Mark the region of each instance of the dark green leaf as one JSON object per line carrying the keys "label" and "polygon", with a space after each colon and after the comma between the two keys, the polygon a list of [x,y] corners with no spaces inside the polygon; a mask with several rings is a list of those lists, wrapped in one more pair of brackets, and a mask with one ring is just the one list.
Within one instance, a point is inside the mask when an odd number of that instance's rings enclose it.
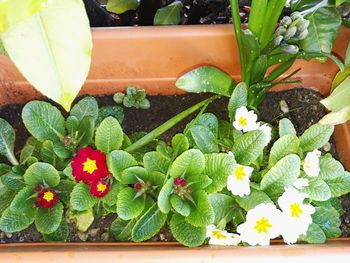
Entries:
{"label": "dark green leaf", "polygon": [[162,8],[158,9],[154,17],[154,25],[175,25],[179,24],[181,18],[180,13],[182,6],[182,2],[180,1],[176,1]]}
{"label": "dark green leaf", "polygon": [[89,186],[85,185],[84,183],[80,182],[73,189],[70,199],[70,203],[73,209],[79,211],[83,211],[87,210],[91,208],[98,202],[98,198],[95,197],[90,194]]}
{"label": "dark green leaf", "polygon": [[59,200],[56,205],[51,208],[47,209],[43,208],[39,208],[35,219],[35,225],[38,231],[43,234],[50,234],[56,231],[60,225],[62,220],[63,210],[63,206],[62,204]]}
{"label": "dark green leaf", "polygon": [[95,98],[88,96],[79,101],[78,103],[74,105],[70,112],[70,116],[72,116],[76,117],[79,121],[79,122],[83,120],[84,117],[88,116],[92,117],[96,122],[98,115],[98,104]]}
{"label": "dark green leaf", "polygon": [[132,230],[136,222],[136,220],[135,219],[127,221],[120,219],[122,218],[118,218],[111,224],[110,231],[110,232],[117,241],[131,241],[131,236]]}
{"label": "dark green leaf", "polygon": [[118,195],[117,204],[117,213],[120,218],[124,220],[129,220],[138,217],[142,212],[145,206],[145,200],[144,195],[137,197],[136,198],[137,191],[134,189],[127,187],[120,191]]}
{"label": "dark green leaf", "polygon": [[248,96],[247,92],[247,88],[246,84],[241,82],[241,83],[238,84],[233,91],[228,104],[228,111],[230,120],[233,121],[235,117],[236,110],[241,107],[244,106],[246,107],[247,105],[247,96]]}

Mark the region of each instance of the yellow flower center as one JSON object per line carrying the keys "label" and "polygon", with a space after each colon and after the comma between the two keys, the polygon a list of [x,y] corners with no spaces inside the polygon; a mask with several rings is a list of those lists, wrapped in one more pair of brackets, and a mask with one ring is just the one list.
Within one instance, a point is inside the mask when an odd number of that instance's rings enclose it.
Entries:
{"label": "yellow flower center", "polygon": [[52,201],[54,198],[54,194],[51,192],[45,192],[43,196],[43,199],[48,202]]}
{"label": "yellow flower center", "polygon": [[227,236],[220,231],[218,230],[213,230],[212,232],[212,236],[219,240],[220,239],[227,239]]}
{"label": "yellow flower center", "polygon": [[269,228],[273,227],[272,226],[269,222],[265,217],[262,217],[260,220],[256,221],[256,224],[254,228],[252,229],[257,230],[258,234],[263,233],[267,233]]}
{"label": "yellow flower center", "polygon": [[303,212],[300,207],[300,205],[301,204],[295,203],[290,205],[290,209],[292,217],[300,218],[300,214],[304,213]]}
{"label": "yellow flower center", "polygon": [[86,171],[90,174],[91,174],[97,170],[98,169],[96,164],[96,160],[92,160],[88,158],[87,158],[85,162],[83,164],[83,169],[84,173]]}
{"label": "yellow flower center", "polygon": [[243,181],[243,179],[246,175],[246,173],[244,171],[244,167],[242,166],[238,166],[235,170],[235,175],[237,180],[242,181]]}
{"label": "yellow flower center", "polygon": [[104,192],[106,190],[107,186],[104,184],[101,183],[97,184],[97,191],[100,192]]}
{"label": "yellow flower center", "polygon": [[241,126],[247,126],[248,122],[247,124],[247,118],[241,117],[240,117],[238,121]]}

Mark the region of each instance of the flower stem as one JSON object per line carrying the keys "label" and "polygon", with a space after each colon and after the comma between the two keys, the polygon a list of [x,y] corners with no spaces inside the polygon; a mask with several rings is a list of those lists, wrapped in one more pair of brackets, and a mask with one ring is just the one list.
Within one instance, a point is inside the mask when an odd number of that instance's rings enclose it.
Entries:
{"label": "flower stem", "polygon": [[184,119],[190,115],[203,107],[205,107],[212,102],[220,97],[219,95],[215,95],[205,100],[200,102],[175,116],[164,123],[155,129],[150,132],[140,139],[126,148],[125,151],[129,152],[133,152],[138,149],[146,145],[156,138],[164,133]]}

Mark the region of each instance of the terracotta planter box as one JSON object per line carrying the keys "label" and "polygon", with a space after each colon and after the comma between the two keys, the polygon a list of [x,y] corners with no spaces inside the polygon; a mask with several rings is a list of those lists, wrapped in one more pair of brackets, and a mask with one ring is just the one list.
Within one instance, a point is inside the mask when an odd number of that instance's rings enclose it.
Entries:
{"label": "terracotta planter box", "polygon": [[[132,85],[145,89],[148,95],[171,95],[184,93],[173,85],[179,75],[199,65],[213,65],[225,71],[238,81],[240,73],[238,52],[234,39],[233,29],[231,25],[204,26],[148,27],[93,29],[94,48],[92,66],[87,80],[80,94],[96,95],[113,94],[119,91],[124,91],[127,86]],[[122,260],[145,261],[154,262],[175,261],[193,262],[200,259],[204,262],[218,259],[218,262],[232,262],[232,256],[244,258],[247,262],[261,256],[270,257],[269,262],[291,260],[295,257],[302,256],[322,259],[326,254],[333,253],[340,257],[350,253],[350,239],[337,239],[325,245],[301,245],[291,246],[277,245],[270,248],[258,247],[243,248],[221,247],[184,248],[175,243],[101,243],[97,244],[85,243],[62,243],[16,244],[0,245],[0,258],[4,258],[8,262],[18,262],[22,259],[26,262],[41,262],[43,252],[50,257],[50,262],[72,262],[78,260],[82,262],[90,262],[97,259],[106,262],[114,262]],[[11,103],[22,103],[42,97],[23,78],[10,61],[5,56],[0,56],[0,83],[2,90],[0,97],[0,107]],[[327,95],[333,78],[338,69],[335,64],[329,61],[325,65],[313,60],[309,62],[298,61],[291,70],[301,67],[296,77],[304,81],[302,86],[320,91],[322,95]],[[335,134],[337,149],[345,166],[350,170],[350,123],[337,127]],[[336,53],[343,57],[350,38],[350,30],[342,29],[334,49]],[[277,90],[295,87],[284,85],[277,88]]]}

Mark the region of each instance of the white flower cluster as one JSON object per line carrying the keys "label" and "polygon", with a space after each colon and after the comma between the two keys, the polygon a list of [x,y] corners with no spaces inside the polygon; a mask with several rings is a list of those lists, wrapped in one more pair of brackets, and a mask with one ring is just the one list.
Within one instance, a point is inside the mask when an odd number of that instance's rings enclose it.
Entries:
{"label": "white flower cluster", "polygon": [[[219,229],[212,225],[207,228],[207,235],[210,239],[209,244],[216,245],[237,245],[241,242],[245,242],[251,245],[270,245],[270,240],[282,235],[285,244],[295,244],[301,235],[306,235],[308,228],[312,221],[311,215],[315,212],[315,208],[309,204],[304,204],[304,200],[309,196],[298,191],[309,185],[309,180],[305,178],[298,178],[293,185],[285,188],[285,192],[277,199],[278,209],[275,204],[268,203],[263,203],[258,205],[247,213],[246,217],[246,221],[237,227],[237,231],[240,235],[235,234]],[[253,167],[238,164],[233,167],[232,174],[228,177],[227,184],[227,188],[234,195],[242,197],[250,195],[250,178],[254,170]],[[247,132],[259,129],[263,131],[268,140],[267,145],[271,139],[271,128],[265,124],[261,125],[257,122],[257,115],[252,111],[248,111],[246,107],[241,107],[236,111],[235,120],[232,125],[239,131]],[[320,172],[319,160],[321,155],[321,151],[315,150],[312,152],[307,153],[303,165],[303,170],[308,177],[317,177]],[[234,155],[230,151],[228,155]]]}
{"label": "white flower cluster", "polygon": [[215,226],[207,226],[207,235],[210,239],[209,244],[214,245],[237,245],[241,242],[245,242],[251,245],[260,245],[265,246],[270,244],[270,240],[282,236],[285,243],[290,244],[296,243],[299,237],[306,234],[309,226],[312,222],[312,218],[311,215],[315,212],[315,208],[309,204],[304,204],[304,200],[308,195],[299,192],[294,186],[289,186],[278,200],[279,210],[274,204],[268,203],[263,203],[258,205],[247,213],[246,217],[246,221],[237,227],[237,231],[240,235],[229,233],[226,231],[217,229]]}

